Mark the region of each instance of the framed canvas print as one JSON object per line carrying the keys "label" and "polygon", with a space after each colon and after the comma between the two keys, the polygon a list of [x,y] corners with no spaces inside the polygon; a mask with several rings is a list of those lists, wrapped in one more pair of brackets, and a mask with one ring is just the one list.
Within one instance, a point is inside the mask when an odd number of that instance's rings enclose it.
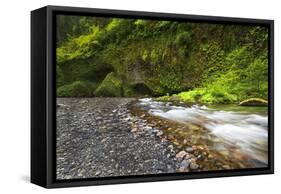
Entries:
{"label": "framed canvas print", "polygon": [[31,182],[47,188],[107,184],[219,177],[246,175],[269,174],[273,173],[273,20],[250,19],[159,13],[49,6],[31,12]]}

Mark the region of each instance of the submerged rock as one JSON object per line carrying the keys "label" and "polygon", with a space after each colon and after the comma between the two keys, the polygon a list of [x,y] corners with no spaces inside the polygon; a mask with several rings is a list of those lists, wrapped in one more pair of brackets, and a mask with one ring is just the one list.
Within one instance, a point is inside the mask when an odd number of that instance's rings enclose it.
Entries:
{"label": "submerged rock", "polygon": [[268,101],[263,99],[257,98],[251,98],[246,100],[245,100],[239,103],[240,106],[266,106],[268,105]]}

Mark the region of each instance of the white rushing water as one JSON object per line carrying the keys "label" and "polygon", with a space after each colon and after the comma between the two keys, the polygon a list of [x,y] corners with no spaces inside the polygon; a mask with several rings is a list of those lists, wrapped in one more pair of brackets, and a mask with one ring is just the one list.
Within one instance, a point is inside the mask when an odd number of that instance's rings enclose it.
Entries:
{"label": "white rushing water", "polygon": [[211,109],[204,106],[193,105],[192,107],[174,106],[170,103],[160,102],[153,101],[151,98],[139,99],[139,105],[147,110],[152,115],[185,124],[194,124],[199,125],[207,129],[212,134],[222,139],[229,144],[241,148],[242,152],[243,152],[252,158],[262,163],[267,164],[268,127],[268,119],[267,115],[262,115],[239,111],[227,111]]}

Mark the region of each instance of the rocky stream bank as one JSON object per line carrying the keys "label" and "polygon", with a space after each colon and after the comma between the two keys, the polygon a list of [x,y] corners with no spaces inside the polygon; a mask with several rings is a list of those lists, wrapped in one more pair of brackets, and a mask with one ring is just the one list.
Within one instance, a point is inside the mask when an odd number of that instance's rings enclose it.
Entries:
{"label": "rocky stream bank", "polygon": [[134,101],[134,98],[57,98],[57,145],[56,149],[57,163],[57,179],[68,179],[98,177],[118,176],[169,173],[195,171],[199,170],[199,166],[196,162],[197,158],[186,151],[180,150],[165,138],[162,138],[163,132],[157,128],[155,124],[149,123],[143,119],[144,115],[137,116],[132,114],[128,108],[130,103]]}

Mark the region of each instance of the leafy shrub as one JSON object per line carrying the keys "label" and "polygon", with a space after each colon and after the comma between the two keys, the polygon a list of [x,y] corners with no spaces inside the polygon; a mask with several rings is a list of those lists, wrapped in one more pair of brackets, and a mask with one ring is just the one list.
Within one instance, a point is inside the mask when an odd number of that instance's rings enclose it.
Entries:
{"label": "leafy shrub", "polygon": [[203,94],[204,96],[205,92],[205,89],[199,88],[197,89],[196,89],[186,92],[182,92],[177,95],[178,96],[179,96],[182,101],[189,102],[195,102],[199,101]]}
{"label": "leafy shrub", "polygon": [[159,97],[158,96],[157,100],[162,101],[170,101],[171,99],[171,97],[167,95]]}
{"label": "leafy shrub", "polygon": [[237,101],[237,97],[231,94],[230,94],[226,91],[222,89],[214,88],[209,91],[207,89],[207,92],[202,96],[201,101],[203,103],[209,103],[213,104],[220,103],[233,103]]}
{"label": "leafy shrub", "polygon": [[185,92],[182,92],[178,94],[174,94],[172,97],[166,96],[159,97],[158,100],[168,101],[174,99],[182,101],[189,103],[207,103],[211,104],[222,103],[232,103],[237,101],[237,97],[234,95],[228,93],[228,92],[221,88],[215,87],[207,89],[208,88],[199,88]]}

